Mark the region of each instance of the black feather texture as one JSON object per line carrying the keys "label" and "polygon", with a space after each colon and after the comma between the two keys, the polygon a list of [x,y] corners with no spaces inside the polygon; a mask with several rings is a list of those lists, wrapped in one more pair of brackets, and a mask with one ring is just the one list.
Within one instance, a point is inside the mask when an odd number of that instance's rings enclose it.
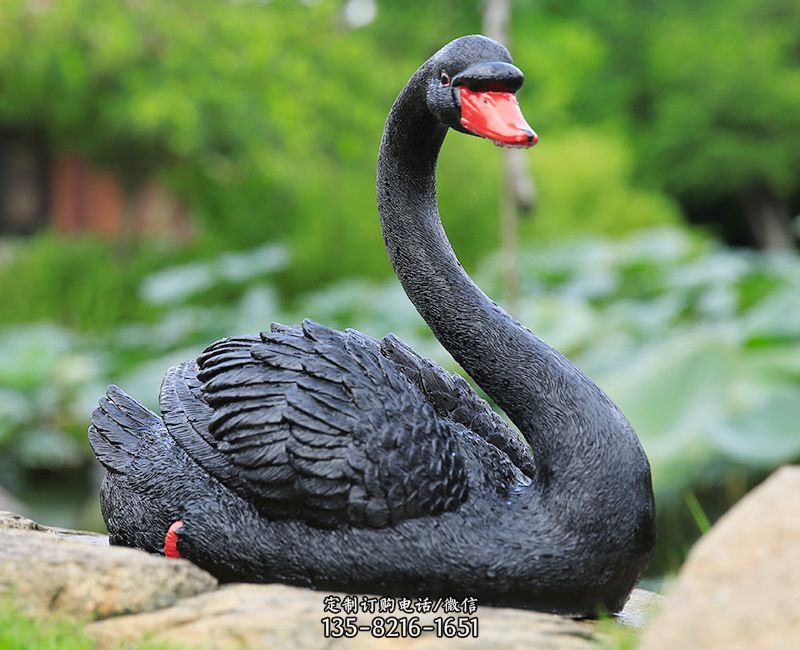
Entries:
{"label": "black feather texture", "polygon": [[436,514],[456,508],[465,499],[468,488],[464,466],[451,438],[420,391],[381,354],[378,342],[355,331],[339,332],[306,320],[300,330],[277,325],[256,343],[251,339],[226,339],[211,346],[200,356],[198,377],[206,403],[214,411],[207,428],[216,440],[216,449],[242,477],[260,512],[271,518],[298,517],[317,526],[348,525],[378,527],[393,525],[404,519]]}
{"label": "black feather texture", "polygon": [[110,473],[125,473],[140,453],[140,440],[143,435],[164,436],[165,426],[161,419],[139,402],[114,385],[108,387],[106,396],[100,400],[99,405],[92,413],[88,436],[91,446],[98,460]]}
{"label": "black feather texture", "polygon": [[[169,434],[188,456],[213,477],[246,496],[251,496],[246,483],[217,446],[216,442],[209,432],[208,427],[213,411],[205,401],[197,375],[198,367],[194,361],[183,363],[168,370],[162,383],[159,401],[163,419]],[[256,338],[242,339],[254,343]]]}
{"label": "black feather texture", "polygon": [[506,454],[514,465],[530,478],[534,478],[535,466],[531,450],[527,444],[486,401],[482,399],[462,377],[450,373],[434,362],[419,355],[395,335],[391,334],[381,340],[381,350],[423,393],[439,417],[449,419],[464,426],[480,436]]}

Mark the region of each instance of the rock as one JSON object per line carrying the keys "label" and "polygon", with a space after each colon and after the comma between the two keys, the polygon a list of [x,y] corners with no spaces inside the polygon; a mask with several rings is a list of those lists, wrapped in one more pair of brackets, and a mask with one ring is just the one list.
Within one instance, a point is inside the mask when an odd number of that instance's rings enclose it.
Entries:
{"label": "rock", "polygon": [[97,618],[148,611],[170,606],[181,598],[189,597],[216,587],[215,578],[186,561],[159,558],[137,550],[108,546],[106,538],[96,534],[51,529],[10,513],[1,513],[0,518],[0,599],[13,594],[15,607],[25,615],[40,616],[56,612],[80,618]]}
{"label": "rock", "polygon": [[[86,628],[103,650],[121,642],[130,642],[146,636],[157,643],[178,644],[189,649],[245,649],[302,648],[312,650],[319,648],[346,648],[356,650],[387,646],[412,650],[431,650],[447,647],[474,649],[490,647],[498,650],[523,647],[563,650],[584,650],[596,648],[603,638],[596,633],[596,622],[578,621],[544,613],[498,608],[478,607],[478,638],[443,640],[430,633],[424,633],[418,638],[374,639],[369,632],[359,632],[355,638],[325,639],[321,618],[337,615],[323,612],[324,593],[280,585],[230,585],[180,602],[166,610],[110,619],[91,624]],[[659,599],[654,595],[636,589],[632,598],[631,619],[642,621],[641,613]],[[357,617],[358,625],[370,625],[375,615],[360,613]],[[435,614],[423,614],[418,616],[420,625],[432,624]],[[384,615],[410,617],[397,613]]]}
{"label": "rock", "polygon": [[31,530],[39,531],[43,532],[51,530],[47,527],[39,524],[18,514],[7,511],[0,511],[0,529],[8,529]]}
{"label": "rock", "polygon": [[659,615],[643,636],[641,650],[664,650],[678,648],[724,648],[728,650],[784,650],[797,645],[800,635],[800,599],[797,594],[800,583],[800,466],[782,468],[738,503],[695,545]]}
{"label": "rock", "polygon": [[622,625],[631,628],[641,629],[655,617],[659,612],[663,602],[663,597],[657,593],[641,589],[634,589],[622,612],[620,612],[614,619]]}
{"label": "rock", "polygon": [[107,536],[92,532],[74,530],[62,528],[44,526],[13,512],[4,511],[0,511],[0,530],[7,529],[27,530],[47,533],[67,539],[86,542],[106,546],[109,544]]}

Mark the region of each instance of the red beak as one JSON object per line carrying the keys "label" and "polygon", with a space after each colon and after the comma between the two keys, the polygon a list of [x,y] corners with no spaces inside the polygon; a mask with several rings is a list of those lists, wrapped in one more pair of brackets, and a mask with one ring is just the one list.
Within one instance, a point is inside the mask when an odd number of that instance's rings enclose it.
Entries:
{"label": "red beak", "polygon": [[531,147],[538,142],[538,137],[522,115],[514,92],[493,90],[473,91],[464,86],[459,87],[461,107],[461,125],[470,132],[489,139],[498,144],[526,148]]}

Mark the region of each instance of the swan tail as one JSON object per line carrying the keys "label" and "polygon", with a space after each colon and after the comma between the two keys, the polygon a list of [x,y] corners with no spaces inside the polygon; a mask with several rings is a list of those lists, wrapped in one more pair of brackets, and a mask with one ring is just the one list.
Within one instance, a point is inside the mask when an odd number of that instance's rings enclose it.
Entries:
{"label": "swan tail", "polygon": [[88,435],[90,444],[98,460],[107,471],[101,486],[101,510],[108,530],[110,544],[140,548],[152,553],[164,553],[165,540],[171,526],[182,517],[187,502],[203,492],[198,483],[198,472],[186,454],[172,441],[161,418],[113,384],[92,414]]}
{"label": "swan tail", "polygon": [[115,385],[110,385],[107,390],[106,396],[99,401],[99,405],[92,413],[88,436],[90,444],[98,460],[109,472],[117,474],[126,472],[133,460],[139,456],[144,437],[149,437],[156,431],[165,429],[162,420],[154,413]]}

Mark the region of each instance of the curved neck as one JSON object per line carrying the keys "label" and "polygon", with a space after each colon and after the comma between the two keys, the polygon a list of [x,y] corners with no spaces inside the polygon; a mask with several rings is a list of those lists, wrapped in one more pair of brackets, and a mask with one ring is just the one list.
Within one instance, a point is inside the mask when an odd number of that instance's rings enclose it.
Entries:
{"label": "curved neck", "polygon": [[471,377],[498,403],[530,443],[543,479],[558,472],[559,466],[584,451],[591,455],[601,444],[607,418],[601,414],[599,427],[584,423],[585,404],[591,404],[614,419],[623,418],[602,392],[568,361],[488,298],[462,269],[443,229],[437,206],[435,168],[446,130],[427,109],[419,71],[400,94],[387,119],[378,161],[377,196],[383,236],[391,263],[406,293],[439,340]]}

